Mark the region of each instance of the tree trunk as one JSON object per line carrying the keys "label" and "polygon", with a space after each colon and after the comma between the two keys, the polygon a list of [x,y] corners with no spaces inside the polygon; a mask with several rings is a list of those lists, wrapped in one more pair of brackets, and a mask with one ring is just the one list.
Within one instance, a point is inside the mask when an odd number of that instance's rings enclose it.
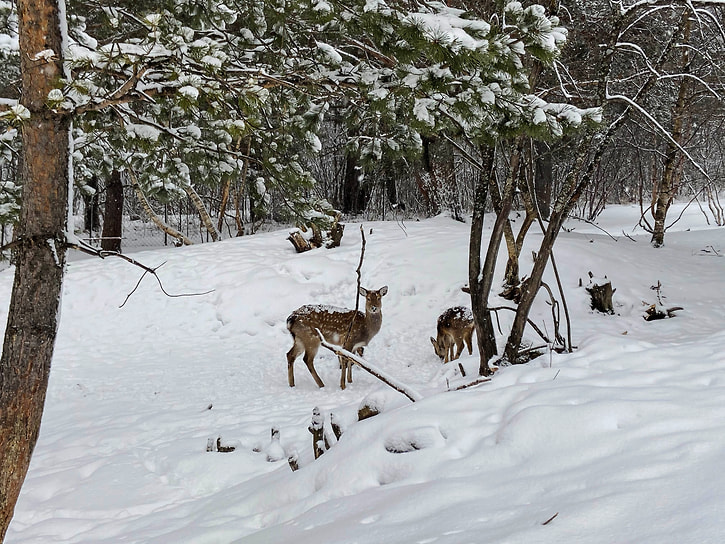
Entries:
{"label": "tree trunk", "polygon": [[362,168],[359,164],[357,155],[351,151],[347,151],[345,157],[345,166],[343,183],[342,204],[342,213],[357,214],[365,210],[366,204],[366,198],[361,184],[362,172]]}
{"label": "tree trunk", "polygon": [[94,174],[89,181],[88,186],[95,191],[91,194],[83,193],[84,209],[84,230],[92,236],[94,231],[98,230],[100,222],[99,220],[98,197],[98,178]]}
{"label": "tree trunk", "polygon": [[551,213],[551,197],[553,186],[553,161],[551,152],[548,146],[545,142],[535,141],[534,146],[535,153],[536,151],[534,174],[535,199],[538,213],[542,220],[548,221]]}
{"label": "tree trunk", "polygon": [[[621,116],[610,125],[604,134],[598,133],[583,141],[579,148],[578,154],[572,169],[569,173],[559,194],[534,262],[529,278],[522,286],[518,307],[505,349],[504,358],[512,364],[517,362],[524,331],[533,302],[541,286],[543,275],[559,232],[567,217],[589,183],[601,160],[604,150],[625,118]],[[591,159],[589,156],[593,150]]]}
{"label": "tree trunk", "polygon": [[129,168],[128,172],[132,185],[141,204],[150,219],[164,232],[170,236],[178,240],[185,245],[193,245],[193,242],[187,237],[170,226],[164,223],[152,209],[142,190],[134,173]]}
{"label": "tree trunk", "polygon": [[[660,247],[664,245],[666,215],[679,187],[682,175],[682,154],[679,147],[684,141],[684,127],[690,79],[682,76],[678,92],[678,96],[672,112],[672,141],[667,141],[667,151],[662,176],[658,185],[653,203],[654,226],[651,241],[652,247]],[[689,48],[683,46],[682,61],[682,73],[688,73],[690,64],[689,55]],[[690,24],[689,13],[682,16],[687,18],[683,30],[683,42],[686,46],[689,42]]]}
{"label": "tree trunk", "polygon": [[231,176],[225,176],[222,187],[221,201],[220,206],[217,225],[217,230],[221,233],[224,225],[224,220],[229,199],[230,195],[231,183]]}
{"label": "tree trunk", "polygon": [[[22,124],[22,165],[23,199],[18,235],[16,269],[0,366],[0,505],[0,542],[5,537],[39,432],[57,329],[66,253],[65,245],[68,223],[70,140],[71,117],[67,113],[49,110],[45,105],[48,94],[64,76],[61,22],[61,11],[56,0],[17,0],[22,89],[21,104],[29,110],[31,118]],[[50,50],[56,54],[39,58],[36,53]]]}
{"label": "tree trunk", "polygon": [[215,242],[219,240],[220,236],[219,232],[214,225],[209,213],[199,195],[191,185],[184,186],[184,190],[189,197],[193,205],[197,211],[204,226]]}
{"label": "tree trunk", "polygon": [[123,207],[124,197],[120,171],[114,169],[111,174],[106,186],[106,199],[104,211],[104,221],[102,233],[101,248],[107,251],[121,251]]}
{"label": "tree trunk", "polygon": [[488,294],[490,290],[490,280],[486,291],[486,282],[482,273],[481,258],[482,240],[485,206],[489,185],[489,179],[492,173],[495,152],[493,148],[487,147],[482,147],[482,168],[475,188],[469,246],[469,285],[472,309],[480,357],[479,374],[485,376],[492,374],[487,362],[498,353],[495,335],[488,305]]}

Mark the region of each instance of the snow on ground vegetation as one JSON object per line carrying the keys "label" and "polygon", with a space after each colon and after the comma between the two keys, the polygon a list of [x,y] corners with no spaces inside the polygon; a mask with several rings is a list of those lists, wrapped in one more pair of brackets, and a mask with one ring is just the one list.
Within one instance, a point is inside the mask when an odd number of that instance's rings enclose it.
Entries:
{"label": "snow on ground vegetation", "polygon": [[[571,354],[548,353],[528,364],[501,368],[491,382],[460,391],[446,391],[466,382],[435,356],[429,338],[443,309],[468,302],[460,288],[467,280],[468,226],[444,217],[404,223],[365,222],[366,247],[361,284],[372,289],[390,286],[383,300],[383,328],[364,352],[367,359],[424,396],[414,404],[357,368],[354,383],[341,392],[336,358],[322,349],[315,364],[327,387],[318,390],[301,360],[296,364],[296,388],[288,388],[285,354],[292,344],[284,322],[291,311],[306,302],[354,307],[360,246],[359,225],[348,224],[341,248],[296,254],[282,230],[210,244],[133,253],[148,266],[167,262],[158,273],[171,294],[212,293],[170,299],[148,276],[123,306],[141,271],[122,261],[75,258],[68,266],[61,323],[40,438],[6,541],[13,544],[86,543],[437,543],[716,543],[725,535],[725,474],[721,469],[725,448],[725,229],[708,226],[698,211],[688,209],[658,250],[636,225],[637,207],[610,207],[597,222],[610,233],[583,222],[570,221],[555,250],[573,324],[572,337],[577,349]],[[339,442],[314,462],[308,428],[313,407],[335,414],[345,430]],[[592,313],[584,287],[590,272],[613,281],[615,316]],[[642,316],[648,304],[684,307],[674,318],[646,323]],[[0,328],[5,326],[13,270],[0,271]],[[551,335],[550,309],[541,293],[531,317]],[[379,416],[357,423],[356,410],[366,396],[384,409]],[[522,271],[541,236],[533,232],[523,253]],[[207,442],[219,438],[233,453],[206,452]],[[286,459],[267,461],[297,452],[302,468],[292,473]],[[472,373],[478,366],[477,351],[459,360]],[[272,426],[280,430],[280,444],[269,441]],[[500,314],[502,331],[511,320],[509,312]],[[494,298],[491,305],[511,304]]]}

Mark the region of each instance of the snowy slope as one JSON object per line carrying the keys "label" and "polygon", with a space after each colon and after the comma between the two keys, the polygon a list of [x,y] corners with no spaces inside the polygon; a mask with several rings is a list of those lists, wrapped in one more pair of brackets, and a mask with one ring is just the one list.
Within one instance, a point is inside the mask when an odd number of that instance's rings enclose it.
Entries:
{"label": "snowy slope", "polygon": [[[456,393],[445,389],[462,383],[449,364],[444,369],[429,344],[440,311],[466,302],[468,226],[443,217],[409,223],[364,223],[367,243],[361,281],[368,288],[390,287],[383,301],[383,329],[366,350],[365,357],[426,397],[414,405],[358,369],[349,389],[340,392],[336,358],[321,350],[315,366],[328,387],[318,389],[300,359],[296,367],[297,388],[287,387],[285,354],[292,344],[284,322],[294,308],[310,302],[353,307],[360,242],[359,225],[348,224],[341,248],[295,254],[283,231],[184,248],[134,253],[146,265],[159,265],[164,288],[171,294],[209,294],[169,298],[148,276],[123,307],[119,308],[140,277],[139,270],[122,261],[76,258],[69,264],[60,329],[41,434],[6,542],[15,543],[191,542],[196,543],[405,543],[720,542],[725,531],[725,477],[719,467],[725,451],[725,257],[725,230],[707,226],[702,216],[688,210],[662,249],[652,249],[642,231],[633,231],[638,209],[614,206],[599,221],[617,240],[591,225],[572,221],[555,251],[574,324],[572,337],[578,349],[571,355],[548,354],[526,365],[502,368],[490,383]],[[308,423],[314,406],[339,417],[347,429],[339,443],[313,463]],[[592,314],[579,278],[586,284],[587,271],[612,279],[616,316]],[[272,426],[279,427],[284,453],[298,452],[303,467],[293,474],[285,461],[267,462]],[[685,307],[674,319],[645,323],[643,303],[654,304],[659,280],[665,305]],[[356,424],[359,402],[371,393],[385,403],[384,414]],[[13,271],[0,271],[0,327],[4,327]],[[532,318],[551,333],[550,311],[541,295]],[[237,448],[233,453],[206,453],[207,440],[218,437]],[[541,236],[533,232],[521,263],[524,271]],[[476,352],[461,359],[471,372],[479,365]],[[504,330],[512,315],[500,314]]]}

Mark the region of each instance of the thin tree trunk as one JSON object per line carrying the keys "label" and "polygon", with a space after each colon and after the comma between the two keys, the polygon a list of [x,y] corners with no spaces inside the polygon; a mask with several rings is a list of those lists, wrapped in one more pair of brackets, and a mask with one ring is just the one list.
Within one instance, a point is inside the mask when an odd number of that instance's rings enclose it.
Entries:
{"label": "thin tree trunk", "polygon": [[223,181],[221,200],[218,219],[217,225],[217,229],[220,233],[222,231],[224,224],[224,218],[230,195],[231,181],[231,177],[227,176],[224,182]]}
{"label": "thin tree trunk", "polygon": [[[23,199],[18,234],[19,245],[16,255],[16,269],[0,366],[0,542],[5,537],[23,481],[38,437],[58,325],[59,310],[66,256],[65,242],[68,223],[70,140],[71,115],[67,113],[49,110],[45,104],[49,93],[64,76],[61,22],[61,11],[56,0],[18,0],[17,5],[22,89],[21,104],[29,110],[31,118],[22,125],[22,165]],[[56,53],[52,58],[34,58],[35,53],[49,50]]]}
{"label": "thin tree trunk", "polygon": [[96,175],[93,175],[89,181],[87,186],[95,191],[91,194],[83,193],[82,197],[84,202],[84,230],[88,232],[91,237],[93,236],[93,232],[99,228],[99,217],[98,202],[99,198],[98,191],[98,179]]}
{"label": "thin tree trunk", "polygon": [[[506,231],[506,226],[510,227],[509,214],[512,206],[516,185],[523,143],[523,135],[517,138],[512,155],[508,174],[500,200],[498,210],[496,210],[496,220],[494,224],[485,259],[482,274],[482,294],[487,300],[493,284],[493,278],[498,256],[498,250]],[[513,249],[515,252],[515,245]]]}
{"label": "thin tree trunk", "polygon": [[[662,176],[657,187],[656,196],[653,201],[654,226],[651,241],[652,247],[660,247],[664,245],[666,215],[679,187],[682,175],[682,158],[679,146],[684,140],[684,130],[685,118],[690,79],[684,76],[679,85],[678,96],[672,114],[672,141],[667,141],[667,151]],[[686,13],[683,34],[683,42],[686,46],[689,42],[690,24],[689,13]],[[689,55],[689,48],[683,47],[682,59],[683,73],[687,73],[690,65]]]}
{"label": "thin tree trunk", "polygon": [[149,217],[161,230],[170,236],[179,240],[185,245],[192,245],[193,243],[188,237],[163,222],[153,210],[150,205],[139,184],[134,172],[129,169],[128,172],[131,183],[142,206]]}
{"label": "thin tree trunk", "polygon": [[199,195],[191,185],[185,185],[184,190],[189,197],[194,207],[197,211],[203,224],[207,231],[211,236],[213,241],[218,241],[220,237],[219,232],[214,225],[210,215]]}
{"label": "thin tree trunk", "polygon": [[123,208],[124,197],[120,171],[114,168],[106,185],[106,197],[103,228],[101,238],[101,248],[104,250],[121,252]]}
{"label": "thin tree trunk", "polygon": [[469,285],[472,309],[480,358],[479,375],[487,376],[492,373],[487,362],[498,353],[495,335],[488,305],[488,294],[489,289],[485,290],[485,279],[482,274],[481,257],[483,224],[484,224],[485,205],[489,186],[489,179],[492,174],[495,150],[490,147],[482,147],[482,168],[475,188],[472,219],[471,223],[469,247]]}
{"label": "thin tree trunk", "polygon": [[551,152],[548,146],[545,142],[535,141],[534,148],[536,155],[534,162],[535,165],[534,170],[535,174],[534,176],[535,198],[537,210],[540,216],[544,221],[548,221],[551,211],[551,196],[553,188],[553,161]]}
{"label": "thin tree trunk", "polygon": [[[521,291],[521,297],[505,349],[504,358],[512,363],[516,363],[524,331],[533,302],[541,285],[542,278],[554,244],[561,228],[568,215],[590,182],[601,161],[605,148],[611,141],[618,130],[628,118],[632,108],[628,105],[614,119],[605,130],[597,130],[581,143],[576,160],[561,189],[534,263],[529,279]],[[619,37],[621,28],[628,22],[623,15],[614,4],[612,8],[613,24],[599,69],[597,98],[602,107],[607,103],[607,84],[612,67],[615,44]],[[633,100],[647,95],[658,80],[658,69],[666,60],[674,44],[677,33],[673,33],[654,67],[654,74],[640,87]]]}
{"label": "thin tree trunk", "polygon": [[241,179],[235,191],[235,221],[237,229],[236,237],[244,235],[244,227],[241,209],[240,209],[243,199],[243,194],[246,183],[249,162],[249,158],[251,150],[251,137],[247,137],[247,148],[242,170]]}
{"label": "thin tree trunk", "polygon": [[342,209],[343,213],[359,214],[365,210],[367,198],[361,185],[362,168],[359,162],[357,154],[348,150],[345,155],[345,166],[343,183],[342,204]]}

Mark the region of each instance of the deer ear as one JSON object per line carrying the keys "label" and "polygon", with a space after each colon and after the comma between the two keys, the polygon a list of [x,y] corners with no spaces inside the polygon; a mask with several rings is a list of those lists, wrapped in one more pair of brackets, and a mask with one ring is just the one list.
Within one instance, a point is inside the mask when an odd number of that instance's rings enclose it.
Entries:
{"label": "deer ear", "polygon": [[359,295],[365,297],[367,296],[367,291],[364,287],[360,286],[359,289]]}
{"label": "deer ear", "polygon": [[432,337],[430,337],[430,340],[434,347],[437,348],[437,343],[436,339],[435,339]]}
{"label": "deer ear", "polygon": [[379,290],[380,295],[383,296],[387,294],[388,290],[388,285],[384,286]]}

